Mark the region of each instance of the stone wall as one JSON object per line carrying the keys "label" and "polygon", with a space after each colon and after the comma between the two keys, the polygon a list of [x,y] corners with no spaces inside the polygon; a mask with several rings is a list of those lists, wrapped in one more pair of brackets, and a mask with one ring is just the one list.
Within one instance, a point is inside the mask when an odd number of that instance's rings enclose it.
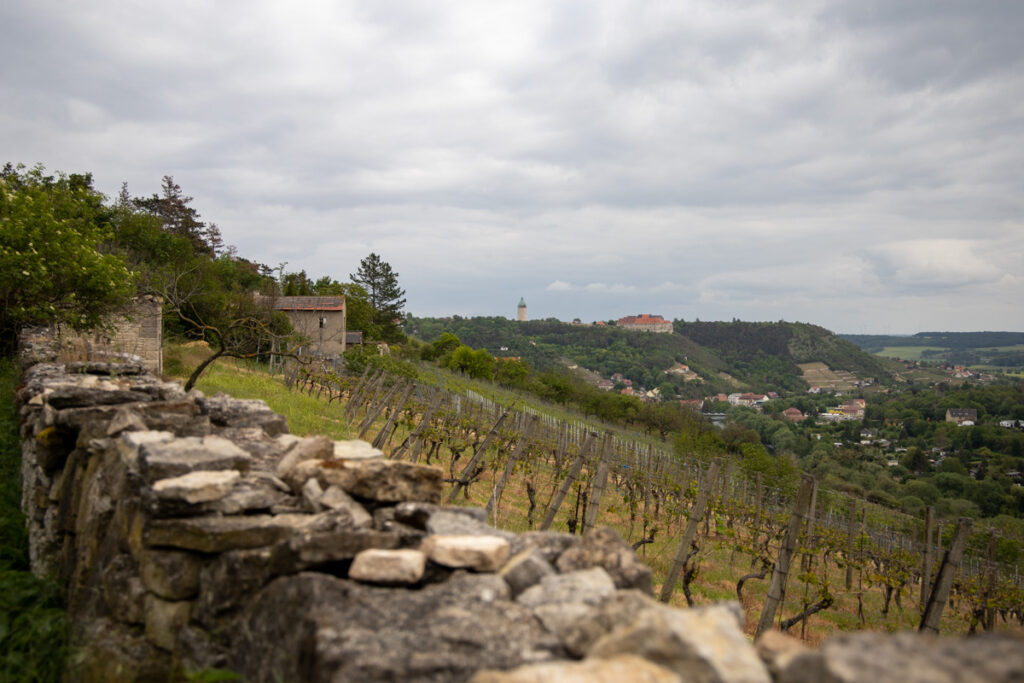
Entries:
{"label": "stone wall", "polygon": [[88,681],[168,680],[174,671],[221,667],[237,671],[250,681],[750,681],[1023,680],[1024,650],[1020,642],[998,638],[952,641],[860,634],[835,639],[819,651],[806,651],[795,641],[770,637],[755,650],[743,634],[739,606],[726,604],[690,610],[671,609],[651,599],[651,573],[614,532],[601,528],[581,537],[549,532],[507,533],[485,525],[482,510],[441,506],[442,472],[435,468],[387,459],[364,442],[292,436],[284,419],[259,401],[183,392],[179,384],[163,382],[134,365],[36,363],[27,369],[18,395],[22,419],[24,495],[34,572],[55,575],[66,587],[75,648],[68,679]]}

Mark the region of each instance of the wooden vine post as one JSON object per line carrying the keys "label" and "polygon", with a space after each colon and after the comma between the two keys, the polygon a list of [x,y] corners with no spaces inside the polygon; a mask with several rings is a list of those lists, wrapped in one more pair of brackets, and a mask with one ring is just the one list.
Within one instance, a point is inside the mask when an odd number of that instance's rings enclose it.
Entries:
{"label": "wooden vine post", "polygon": [[921,576],[921,589],[920,602],[922,613],[926,606],[929,593],[931,586],[931,574],[934,561],[932,539],[935,523],[934,508],[928,505],[925,509],[924,549]]}
{"label": "wooden vine post", "polygon": [[455,484],[448,498],[448,503],[452,504],[455,500],[458,493],[470,483],[475,475],[477,469],[487,450],[499,431],[502,425],[512,411],[512,405],[501,414],[460,475],[459,479]]}
{"label": "wooden vine post", "polygon": [[671,598],[687,557],[700,523],[704,517],[709,496],[713,492],[721,467],[722,462],[720,458],[715,458],[711,464],[695,502],[690,512],[686,527],[676,552],[671,566],[665,578],[659,598],[661,602],[668,603]]}
{"label": "wooden vine post", "polygon": [[540,527],[541,531],[549,529],[559,508],[572,485],[580,473],[593,440],[595,433],[588,432],[578,454],[565,478],[557,491],[546,512]]}
{"label": "wooden vine post", "polygon": [[595,527],[601,499],[606,485],[610,467],[610,463],[613,447],[613,432],[609,429],[605,435],[601,450],[600,460],[595,475],[592,492],[580,535]]}
{"label": "wooden vine post", "polygon": [[517,463],[521,458],[539,430],[539,419],[537,415],[531,415],[523,430],[522,437],[510,453],[504,470],[495,485],[486,507],[486,512],[488,519],[492,519],[495,526],[497,522],[497,509],[505,487],[512,474]]}
{"label": "wooden vine post", "polygon": [[385,424],[374,439],[371,444],[374,448],[383,449],[384,445],[390,437],[392,432],[396,425],[399,415],[404,408],[416,386],[414,382],[410,381],[398,402],[390,414]]}
{"label": "wooden vine post", "polygon": [[919,629],[920,633],[926,631],[938,634],[940,622],[944,608],[948,601],[957,568],[960,563],[968,538],[972,523],[969,518],[960,518],[952,541],[949,548],[945,554],[929,597]]}
{"label": "wooden vine post", "polygon": [[383,394],[382,398],[369,408],[363,421],[359,426],[358,438],[362,439],[371,428],[376,420],[384,410],[394,395],[398,392],[402,385],[402,382],[396,382],[388,391]]}
{"label": "wooden vine post", "polygon": [[443,393],[439,390],[431,404],[414,429],[398,447],[394,449],[389,457],[393,459],[399,459],[404,453],[413,443],[417,441],[424,430],[429,427],[434,416],[438,411],[442,403],[443,397]]}
{"label": "wooden vine post", "polygon": [[799,488],[779,554],[772,573],[772,579],[755,635],[756,640],[771,627],[783,596],[793,554],[810,505],[815,482],[811,475],[804,474]]}
{"label": "wooden vine post", "polygon": [[855,545],[856,527],[857,507],[855,499],[851,497],[850,500],[847,536],[846,559],[845,587],[847,591],[852,590],[854,565],[853,565]]}

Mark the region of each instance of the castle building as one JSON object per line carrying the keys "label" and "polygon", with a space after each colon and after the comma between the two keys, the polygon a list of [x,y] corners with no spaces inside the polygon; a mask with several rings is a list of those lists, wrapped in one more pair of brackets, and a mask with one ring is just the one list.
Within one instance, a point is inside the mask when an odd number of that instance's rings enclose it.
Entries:
{"label": "castle building", "polygon": [[653,332],[660,333],[672,333],[673,329],[672,322],[663,318],[659,315],[642,314],[635,316],[629,316],[618,319],[617,326],[627,329]]}
{"label": "castle building", "polygon": [[518,303],[517,310],[517,315],[516,317],[517,321],[527,321],[527,306],[524,299],[522,297]]}

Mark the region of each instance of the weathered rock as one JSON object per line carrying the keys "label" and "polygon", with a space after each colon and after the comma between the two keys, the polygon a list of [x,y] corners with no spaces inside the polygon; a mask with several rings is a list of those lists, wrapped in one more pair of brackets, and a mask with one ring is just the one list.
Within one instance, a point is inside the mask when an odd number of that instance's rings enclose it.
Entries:
{"label": "weathered rock", "polygon": [[325,436],[317,435],[317,436],[302,438],[292,437],[288,439],[289,445],[285,453],[276,466],[276,474],[283,479],[287,479],[288,473],[299,463],[308,460],[327,460],[333,457],[335,446],[334,442]]}
{"label": "weathered rock", "polygon": [[106,432],[107,436],[115,436],[124,431],[144,431],[148,430],[146,423],[138,413],[127,408],[122,408],[117,411],[107,427]]}
{"label": "weathered rock", "polygon": [[[234,637],[231,650],[236,653],[231,667],[253,682],[289,680],[371,681],[375,680],[464,681],[481,668],[508,669],[524,663],[542,661],[564,656],[564,652],[525,608],[508,601],[507,585],[497,575],[456,572],[450,580],[413,591],[386,589],[312,573],[276,579],[255,596],[231,632]],[[305,617],[300,624],[269,618],[285,610]],[[257,643],[275,642],[274,648],[258,647]]]}
{"label": "weathered rock", "polygon": [[275,436],[288,432],[287,422],[284,417],[272,411],[264,401],[256,399],[238,399],[219,393],[212,397],[200,397],[198,402],[213,424],[222,427],[258,427],[264,430],[269,436]]}
{"label": "weathered rock", "polygon": [[101,580],[104,602],[115,619],[128,624],[140,624],[144,622],[144,605],[146,589],[130,557],[122,554],[113,558],[102,573]]}
{"label": "weathered rock", "polygon": [[204,509],[226,515],[235,515],[257,511],[267,511],[271,510],[286,498],[286,494],[281,492],[280,487],[288,488],[281,481],[271,475],[263,473],[251,473],[236,483],[226,495],[205,505]]}
{"label": "weathered rock", "polygon": [[431,561],[452,568],[465,568],[487,572],[497,571],[508,558],[510,544],[507,540],[498,536],[430,535],[424,542],[421,548]]}
{"label": "weathered rock", "polygon": [[394,519],[402,523],[425,531],[428,530],[428,523],[433,515],[441,511],[462,515],[481,523],[486,523],[486,511],[481,508],[471,507],[445,506],[431,503],[406,501],[399,503],[391,508],[387,508]]}
{"label": "weathered rock", "polygon": [[156,646],[168,651],[175,651],[178,631],[188,623],[192,607],[192,603],[188,601],[166,601],[150,594],[146,599],[145,608],[145,631],[147,639]]}
{"label": "weathered rock", "polygon": [[384,584],[415,584],[423,577],[426,564],[426,555],[421,551],[409,549],[394,550],[371,549],[360,552],[356,555],[349,570],[349,577],[360,581]]}
{"label": "weathered rock", "polygon": [[311,566],[351,559],[361,552],[368,549],[399,549],[402,545],[402,537],[396,533],[371,530],[349,529],[325,531],[302,530],[289,538],[288,546],[302,566]]}
{"label": "weathered rock", "polygon": [[616,630],[597,641],[589,651],[589,658],[605,658],[629,653],[639,655],[680,675],[684,680],[708,683],[770,683],[772,678],[741,630],[742,611],[736,603],[684,610],[675,610],[663,607],[642,611],[631,625]]}
{"label": "weathered rock", "polygon": [[306,509],[315,513],[323,510],[320,500],[323,495],[324,491],[316,478],[310,478],[303,484],[301,493]]}
{"label": "weathered rock", "polygon": [[195,471],[179,476],[157,481],[153,484],[153,490],[158,498],[166,500],[178,500],[193,504],[213,501],[223,497],[231,491],[235,483],[239,481],[241,476],[237,470],[220,470],[218,471]]}
{"label": "weathered rock", "polygon": [[98,381],[88,384],[70,384],[55,389],[46,395],[45,399],[48,404],[59,410],[68,408],[103,405],[109,405],[152,401],[153,397],[145,393],[124,388],[121,384],[105,380],[99,380],[93,376]]}
{"label": "weathered rock", "polygon": [[758,655],[768,668],[773,677],[777,677],[789,664],[795,657],[809,652],[808,647],[795,637],[783,633],[777,630],[772,629],[763,633],[755,643],[755,647]]}
{"label": "weathered rock", "polygon": [[986,635],[967,639],[941,638],[913,633],[886,634],[862,632],[835,636],[824,643],[819,651],[796,655],[783,667],[776,679],[781,683],[926,683],[951,683],[969,680],[990,683],[1004,683],[1024,681],[1024,642],[1011,637]]}
{"label": "weathered rock", "polygon": [[194,554],[180,551],[158,550],[147,549],[140,555],[139,572],[143,583],[147,589],[158,596],[167,600],[184,600],[194,597],[198,591],[200,563],[199,558]]}
{"label": "weathered rock", "polygon": [[531,607],[548,604],[579,602],[595,606],[614,593],[615,587],[611,578],[600,566],[562,574],[554,574],[543,578],[540,583],[527,589],[515,599],[518,603]]}
{"label": "weathered rock", "polygon": [[554,566],[561,554],[580,542],[580,538],[567,533],[548,531],[530,531],[517,535],[512,541],[511,553],[515,555],[527,549],[534,548],[540,552],[546,561]]}
{"label": "weathered rock", "polygon": [[74,657],[69,658],[69,680],[80,681],[102,681],[106,683],[135,683],[141,681],[164,681],[171,666],[171,658],[169,654],[157,648],[143,636],[138,634],[136,628],[128,627],[106,618],[98,617],[86,624],[85,631],[76,640]]}
{"label": "weathered rock", "polygon": [[499,574],[508,583],[513,597],[517,596],[528,588],[539,583],[544,577],[554,574],[554,570],[537,549],[527,549],[509,559],[501,569]]}
{"label": "weathered rock", "polygon": [[443,473],[439,468],[399,461],[381,460],[351,461],[343,460],[320,461],[318,478],[323,486],[336,485],[357,498],[386,503],[395,503],[406,501],[438,502],[441,497]]}
{"label": "weathered rock", "polygon": [[262,547],[253,549],[224,552],[202,567],[199,574],[200,592],[195,605],[194,616],[199,622],[211,628],[217,625],[221,615],[244,607],[248,599],[274,577],[294,570],[295,566],[291,558],[278,547]]}
{"label": "weathered rock", "polygon": [[307,515],[258,515],[223,517],[201,517],[153,520],[146,527],[144,540],[147,545],[155,547],[163,546],[210,553],[271,545],[286,538],[310,522]]}
{"label": "weathered rock", "polygon": [[616,657],[602,660],[555,662],[527,665],[506,672],[494,671],[479,672],[470,679],[470,683],[547,683],[555,681],[562,683],[682,683],[683,679],[671,671],[639,657],[631,655],[621,655]]}
{"label": "weathered rock", "polygon": [[615,531],[607,527],[592,529],[584,535],[581,542],[566,550],[558,558],[555,565],[562,573],[597,566],[604,568],[613,579],[617,588],[634,588],[653,595],[651,570],[637,560],[632,550]]}
{"label": "weathered rock", "polygon": [[200,438],[189,437],[163,442],[159,441],[142,444],[139,450],[139,468],[146,481],[150,483],[199,471],[224,470],[234,469],[247,473],[251,462],[251,457],[231,442],[219,436],[212,435]]}
{"label": "weathered rock", "polygon": [[369,443],[365,441],[357,439],[351,440],[335,441],[333,449],[333,459],[356,460],[365,460],[382,459],[384,455],[382,451],[374,447]]}
{"label": "weathered rock", "polygon": [[599,639],[615,630],[632,624],[643,610],[659,608],[659,604],[642,592],[635,590],[619,590],[595,606],[578,603],[558,603],[536,606],[534,612],[546,627],[555,635],[570,654],[579,657],[585,656]]}

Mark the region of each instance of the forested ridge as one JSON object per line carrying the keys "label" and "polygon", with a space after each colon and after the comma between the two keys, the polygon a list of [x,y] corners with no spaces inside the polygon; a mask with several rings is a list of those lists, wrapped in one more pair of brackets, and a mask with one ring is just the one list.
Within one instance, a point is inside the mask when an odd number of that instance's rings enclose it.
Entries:
{"label": "forested ridge", "polygon": [[[449,331],[469,346],[485,349],[494,356],[518,356],[537,369],[548,369],[573,363],[608,377],[617,372],[633,382],[651,389],[670,382],[678,395],[695,398],[714,393],[745,389],[757,391],[802,392],[808,388],[798,363],[823,362],[831,368],[850,371],[859,376],[886,380],[889,374],[875,358],[823,328],[801,323],[695,322],[674,321],[675,334],[656,334],[626,330],[610,325],[575,325],[553,320],[517,322],[500,317],[410,318],[405,331],[425,341],[432,341]],[[686,364],[700,379],[664,373],[677,364]]]}

